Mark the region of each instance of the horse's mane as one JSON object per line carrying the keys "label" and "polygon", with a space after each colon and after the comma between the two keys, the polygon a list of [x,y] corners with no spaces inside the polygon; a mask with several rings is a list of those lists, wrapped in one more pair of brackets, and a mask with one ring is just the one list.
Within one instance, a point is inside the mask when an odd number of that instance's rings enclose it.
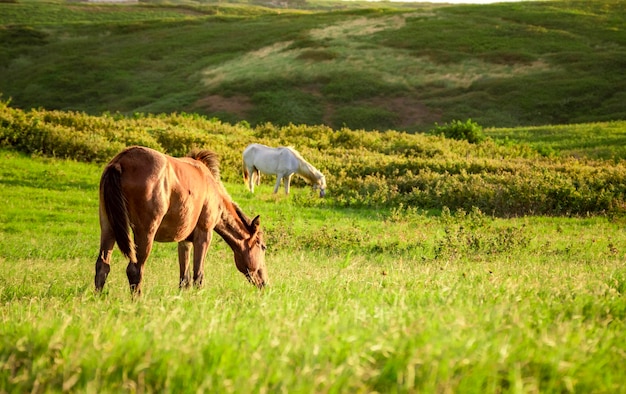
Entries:
{"label": "horse's mane", "polygon": [[213,175],[216,180],[220,180],[219,158],[216,153],[208,150],[193,149],[187,156],[191,158],[199,161],[203,163],[210,171]]}
{"label": "horse's mane", "polygon": [[313,183],[319,179],[320,178],[324,176],[320,171],[307,161],[304,158],[296,149],[290,146],[286,146],[282,148],[284,148],[290,151],[300,162],[306,166],[311,174],[312,175],[316,177],[316,179],[307,179],[306,177],[304,178]]}
{"label": "horse's mane", "polygon": [[304,158],[294,147],[290,146],[284,146],[281,148],[284,148],[292,152],[300,161],[305,162],[307,161]]}
{"label": "horse's mane", "polygon": [[216,153],[208,150],[193,149],[187,156],[193,159],[200,161],[207,166],[215,178],[222,187],[223,193],[227,196],[230,203],[232,204],[235,211],[241,220],[249,227],[251,221],[249,217],[245,214],[235,202],[231,200],[226,191],[223,187],[220,180],[219,159]]}

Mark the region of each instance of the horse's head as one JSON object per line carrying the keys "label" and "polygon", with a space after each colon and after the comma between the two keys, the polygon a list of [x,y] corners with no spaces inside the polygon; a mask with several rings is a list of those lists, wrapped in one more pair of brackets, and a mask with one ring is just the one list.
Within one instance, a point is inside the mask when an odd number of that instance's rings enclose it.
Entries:
{"label": "horse's head", "polygon": [[259,216],[257,216],[249,224],[244,221],[248,228],[250,235],[248,239],[244,240],[244,247],[240,253],[235,252],[235,262],[238,270],[245,275],[250,282],[260,288],[264,287],[268,283],[266,266],[265,265],[265,254],[266,246],[263,240],[263,236],[260,229]]}
{"label": "horse's head", "polygon": [[319,176],[317,183],[314,186],[315,189],[319,188],[320,190],[320,197],[325,197],[326,191],[325,193],[326,186],[326,182],[324,174],[323,176],[322,174],[320,178]]}

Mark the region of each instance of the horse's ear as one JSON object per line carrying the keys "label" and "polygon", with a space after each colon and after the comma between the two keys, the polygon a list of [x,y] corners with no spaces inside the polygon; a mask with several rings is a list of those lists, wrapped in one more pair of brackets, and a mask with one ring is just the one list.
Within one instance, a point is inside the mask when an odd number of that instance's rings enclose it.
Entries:
{"label": "horse's ear", "polygon": [[257,215],[251,222],[249,228],[250,226],[251,237],[252,237],[256,236],[259,230],[260,226],[260,215]]}
{"label": "horse's ear", "polygon": [[256,216],[251,222],[249,226],[250,234],[250,239],[249,237],[247,242],[248,242],[251,249],[258,240],[258,236],[260,229],[260,223],[259,216]]}

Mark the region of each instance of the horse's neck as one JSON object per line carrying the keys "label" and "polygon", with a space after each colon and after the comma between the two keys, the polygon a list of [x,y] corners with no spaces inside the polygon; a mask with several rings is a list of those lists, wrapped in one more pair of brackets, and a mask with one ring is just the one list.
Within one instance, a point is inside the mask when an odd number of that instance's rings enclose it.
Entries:
{"label": "horse's neck", "polygon": [[305,177],[311,181],[314,182],[319,178],[318,173],[318,171],[309,163],[304,160],[300,159],[298,159],[298,163],[299,165],[298,170],[298,174]]}
{"label": "horse's neck", "polygon": [[241,242],[249,237],[247,226],[242,220],[236,210],[235,206],[229,202],[226,201],[222,209],[221,220],[219,220],[215,227],[215,231],[220,235],[233,250],[237,247],[240,248]]}

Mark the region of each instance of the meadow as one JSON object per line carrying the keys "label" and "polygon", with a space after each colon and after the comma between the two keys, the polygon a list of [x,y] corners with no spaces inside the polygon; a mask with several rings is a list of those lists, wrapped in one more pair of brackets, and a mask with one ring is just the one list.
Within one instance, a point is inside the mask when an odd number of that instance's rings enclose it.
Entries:
{"label": "meadow", "polygon": [[[365,190],[349,193],[350,173],[333,170],[333,156],[344,162],[358,151],[362,168],[379,168],[366,179],[370,185],[396,185],[392,172],[384,176],[385,164],[410,156],[418,167],[421,156],[434,158],[430,175],[441,163],[438,152],[457,167],[474,155],[491,164],[474,173],[506,173],[515,162],[519,173],[540,166],[546,179],[564,178],[591,165],[596,174],[613,173],[611,184],[618,189],[624,182],[619,157],[575,159],[557,154],[560,143],[552,142],[553,155],[545,156],[530,143],[487,140],[477,144],[430,135],[333,130],[323,127],[288,127],[230,125],[192,115],[149,116],[129,118],[43,110],[22,111],[4,103],[1,113],[0,209],[0,392],[494,392],[623,392],[624,339],[626,275],[623,213],[618,209],[566,215],[495,215],[477,207],[480,198],[467,200],[470,208],[412,204],[373,197]],[[249,285],[233,265],[231,249],[217,236],[209,253],[204,288],[179,291],[175,244],[158,244],[148,262],[143,296],[137,301],[131,298],[120,252],[114,252],[112,270],[103,295],[93,294],[94,265],[98,246],[97,187],[102,167],[114,149],[140,142],[176,154],[196,145],[213,148],[220,153],[226,189],[248,215],[261,215],[266,240],[270,286],[261,292]],[[329,176],[328,198],[322,199],[302,183],[296,182],[289,197],[271,194],[272,180],[268,176],[253,196],[245,188],[239,175],[240,145],[255,139],[278,143],[291,139]],[[587,143],[583,125],[571,128],[591,156],[599,152],[593,137],[601,125],[590,123]],[[456,176],[444,165],[439,176],[443,184]],[[614,205],[623,204],[623,195],[614,195]],[[575,211],[563,197],[563,211]],[[529,138],[533,133],[520,133],[515,139]],[[616,129],[606,137],[620,139]],[[484,134],[504,133],[497,128]]]}
{"label": "meadow", "polygon": [[100,166],[46,158],[33,159],[8,151],[2,151],[2,186],[0,298],[2,302],[0,390],[7,392],[116,392],[270,391],[299,392],[375,391],[382,392],[619,392],[623,389],[624,323],[626,317],[623,225],[599,217],[580,219],[530,217],[504,220],[492,218],[478,212],[430,215],[416,211],[330,209],[300,206],[297,201],[315,198],[307,189],[299,189],[292,198],[272,197],[268,185],[251,197],[240,183],[226,185],[245,211],[262,215],[269,246],[267,257],[272,286],[261,292],[249,286],[233,266],[231,250],[218,239],[209,253],[206,287],[182,292],[177,289],[176,248],[170,244],[159,244],[148,263],[144,296],[136,302],[131,301],[121,255],[117,252],[104,296],[94,296],[92,278],[98,241],[97,186]]}
{"label": "meadow", "polygon": [[[558,1],[468,6],[382,3],[290,2],[287,9],[243,2],[151,1],[120,5],[30,0],[0,0],[0,393],[346,392],[426,393],[616,393],[625,392],[626,252],[626,161],[624,107],[624,7],[621,1]],[[128,145],[144,145],[179,157],[197,146],[218,152],[225,187],[247,215],[260,215],[265,236],[270,285],[259,292],[234,267],[232,250],[216,236],[207,257],[205,287],[179,291],[176,244],[157,244],[148,260],[142,297],[131,298],[121,253],[114,251],[112,269],[103,294],[94,294],[93,277],[99,242],[98,181],[105,163]],[[293,181],[291,196],[272,195],[273,180],[268,175],[252,196],[241,180],[241,152],[249,142],[294,146],[327,176],[328,193],[322,200],[301,179]]]}

